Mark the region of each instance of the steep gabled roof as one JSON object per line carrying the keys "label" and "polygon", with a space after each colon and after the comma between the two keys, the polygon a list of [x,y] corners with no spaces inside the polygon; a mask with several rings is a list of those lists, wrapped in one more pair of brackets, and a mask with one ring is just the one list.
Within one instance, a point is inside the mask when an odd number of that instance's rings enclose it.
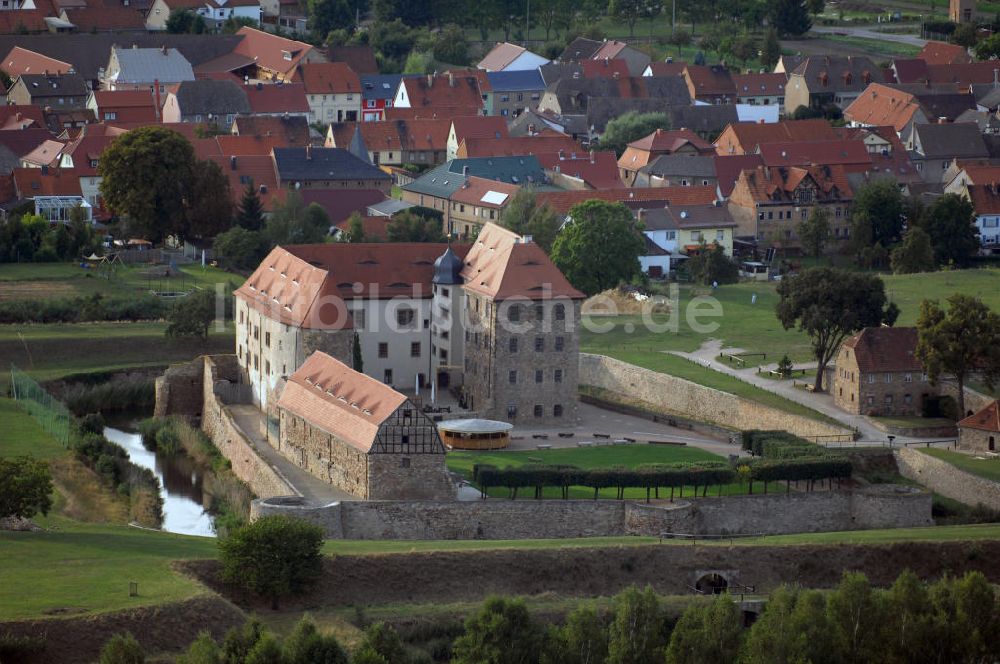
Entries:
{"label": "steep gabled roof", "polygon": [[248,116],[237,117],[234,121],[232,130],[234,135],[256,137],[275,137],[284,141],[281,145],[292,147],[303,147],[311,142],[308,119],[300,115],[290,116]]}
{"label": "steep gabled roof", "polygon": [[232,52],[254,59],[258,67],[289,76],[299,64],[313,49],[312,45],[278,36],[246,26],[244,26],[236,34],[244,38]]}
{"label": "steep gabled roof", "polygon": [[744,152],[754,152],[759,144],[806,140],[836,140],[838,136],[828,121],[819,118],[804,120],[788,120],[776,123],[736,123],[729,126],[716,142],[720,154],[724,154],[720,144],[723,138],[732,138]]}
{"label": "steep gabled roof", "polygon": [[294,80],[303,83],[306,94],[357,93],[361,92],[361,83],[359,77],[347,64],[340,62],[325,62],[321,63],[302,63],[297,70]]}
{"label": "steep gabled roof", "polygon": [[784,73],[750,73],[748,74],[732,74],[732,79],[737,96],[741,97],[760,96],[784,96],[787,77]]}
{"label": "steep gabled roof", "polygon": [[357,75],[365,75],[378,74],[379,70],[374,51],[370,45],[356,45],[350,46],[342,45],[328,47],[327,56],[330,61],[343,63],[350,67]]}
{"label": "steep gabled roof", "polygon": [[968,185],[967,188],[968,195],[976,214],[980,216],[985,215],[1000,215],[1000,191],[995,183],[988,184]]}
{"label": "steep gabled roof", "polygon": [[917,342],[917,330],[913,327],[870,327],[862,330],[843,343],[845,347],[853,350],[859,371],[866,373],[901,372],[922,372],[922,366],[915,354]]}
{"label": "steep gabled roof", "polygon": [[883,84],[873,83],[844,110],[844,116],[848,121],[865,125],[891,126],[897,131],[901,131],[913,121],[915,114],[922,110],[915,97],[911,94]]}
{"label": "steep gabled roof", "polygon": [[51,74],[62,74],[74,71],[72,64],[34,52],[20,46],[14,46],[0,63],[0,68],[12,78],[25,74],[42,74],[47,72]]}
{"label": "steep gabled roof", "polygon": [[195,76],[191,65],[177,49],[165,47],[161,49],[153,48],[113,48],[118,60],[119,70],[114,81],[117,85],[146,84],[157,80],[163,83],[172,83],[195,80]]}
{"label": "steep gabled roof", "polygon": [[917,124],[913,125],[914,139],[914,148],[919,141],[919,153],[926,158],[973,158],[988,157],[989,153],[976,123],[949,123],[947,124]]}
{"label": "steep gabled roof", "polygon": [[976,429],[992,432],[1000,432],[1000,402],[995,400],[981,410],[961,420],[957,424],[958,427]]}
{"label": "steep gabled roof", "polygon": [[766,166],[791,166],[832,165],[836,164],[867,167],[871,165],[872,160],[865,144],[860,140],[838,140],[834,141],[803,141],[761,144],[758,149]]}
{"label": "steep gabled roof", "polygon": [[387,385],[349,367],[321,351],[315,351],[289,378],[278,401],[278,408],[287,410],[326,432],[339,438],[363,453],[369,453],[375,442],[381,424],[407,402],[407,398]]}
{"label": "steep gabled roof", "polygon": [[411,107],[433,108],[438,107],[461,107],[481,109],[483,105],[482,95],[478,76],[474,74],[458,74],[453,73],[446,75],[428,75],[424,77],[404,78],[400,84],[404,87]]}
{"label": "steep gabled roof", "polygon": [[675,187],[627,188],[599,190],[581,190],[550,192],[536,192],[536,199],[539,205],[546,204],[559,214],[566,214],[574,205],[590,200],[602,200],[610,202],[619,202],[629,205],[651,201],[681,205],[712,203],[716,198],[715,186],[677,186]]}
{"label": "steep gabled roof", "polygon": [[693,98],[697,98],[705,96],[736,95],[736,88],[728,69],[721,65],[706,66],[702,65],[688,65],[684,71],[684,75],[688,83],[689,90]]}
{"label": "steep gabled roof", "polygon": [[523,47],[515,44],[504,42],[495,44],[495,46],[478,62],[477,67],[488,72],[495,72],[502,71],[528,50]]}
{"label": "steep gabled roof", "polygon": [[173,93],[177,100],[178,105],[183,115],[202,114],[234,115],[249,113],[251,109],[246,93],[241,87],[232,81],[206,80],[195,80],[181,82]]}
{"label": "steep gabled roof", "polygon": [[926,42],[916,57],[927,62],[928,65],[948,65],[972,62],[972,59],[965,47],[955,44],[931,40]]}
{"label": "steep gabled roof", "polygon": [[259,83],[242,86],[250,106],[252,113],[277,114],[288,113],[307,114],[310,110],[303,84],[299,83],[285,83],[267,84]]}
{"label": "steep gabled roof", "polygon": [[397,151],[403,150],[412,151],[446,151],[449,130],[451,125],[450,120],[440,120],[387,120],[379,122],[351,122],[331,123],[330,128],[334,142],[333,147],[349,148],[355,132],[359,130],[366,149],[373,152],[392,150]]}
{"label": "steep gabled roof", "polygon": [[582,180],[588,187],[598,190],[624,188],[625,186],[620,177],[615,153],[611,151],[581,152],[576,154],[563,152],[539,153],[535,155],[544,168],[551,171],[557,171],[561,174]]}
{"label": "steep gabled roof", "polygon": [[820,55],[809,57],[796,68],[790,77],[802,77],[810,93],[859,92],[865,89],[870,83],[880,83],[884,81],[883,71],[867,56],[845,56]]}
{"label": "steep gabled roof", "polygon": [[463,158],[537,155],[541,153],[548,153],[561,151],[573,154],[580,149],[579,144],[568,136],[558,134],[548,135],[544,135],[501,138],[469,138],[462,140],[456,153],[456,157]]}
{"label": "steep gabled roof", "polygon": [[380,169],[359,159],[345,149],[337,148],[307,148],[290,147],[286,148],[275,148],[273,152],[275,167],[282,181],[341,180],[390,180],[390,176]]}

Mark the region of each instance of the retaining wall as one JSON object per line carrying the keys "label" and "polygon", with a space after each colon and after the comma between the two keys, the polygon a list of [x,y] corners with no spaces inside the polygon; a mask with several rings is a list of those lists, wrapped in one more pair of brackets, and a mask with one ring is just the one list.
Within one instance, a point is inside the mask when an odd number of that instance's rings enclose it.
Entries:
{"label": "retaining wall", "polygon": [[604,356],[580,353],[580,384],[595,387],[619,395],[631,401],[641,401],[656,410],[736,430],[753,429],[765,429],[784,430],[800,436],[834,435],[851,434],[849,429],[790,413],[731,394],[710,388],[666,374],[650,370]]}
{"label": "retaining wall", "polygon": [[324,506],[309,506],[291,497],[253,501],[251,518],[273,514],[286,514],[304,518],[323,527],[329,539],[406,540],[533,539],[636,535],[656,536],[665,532],[692,534],[780,534],[931,525],[931,494],[908,487],[885,485],[857,490],[708,498],[656,504],[606,500],[511,500],[495,499],[468,502],[398,501],[337,502]]}
{"label": "retaining wall", "polygon": [[903,448],[895,452],[896,459],[900,474],[940,494],[971,506],[982,504],[994,510],[1000,510],[1000,484],[966,472],[946,462],[910,448]]}

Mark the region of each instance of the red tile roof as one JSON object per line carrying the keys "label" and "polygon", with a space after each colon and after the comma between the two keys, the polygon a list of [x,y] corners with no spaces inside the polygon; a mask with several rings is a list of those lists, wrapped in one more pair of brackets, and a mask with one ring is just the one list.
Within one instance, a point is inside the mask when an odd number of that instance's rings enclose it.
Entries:
{"label": "red tile roof", "polygon": [[644,137],[632,142],[629,146],[637,149],[665,154],[670,154],[686,146],[690,145],[700,152],[709,153],[713,151],[713,146],[689,129],[683,128],[674,130],[667,130],[659,129]]}
{"label": "red tile roof", "polygon": [[952,44],[938,41],[928,41],[923,47],[916,57],[927,62],[928,65],[948,65],[972,62],[972,59],[965,47],[956,44]]}
{"label": "red tile roof", "polygon": [[457,143],[461,143],[463,139],[482,138],[507,138],[509,134],[507,124],[503,117],[497,116],[470,115],[451,118],[450,129],[454,129]]}
{"label": "red tile roof", "polygon": [[81,196],[80,175],[75,169],[66,169],[50,168],[47,173],[43,173],[41,168],[15,168],[13,171],[14,185],[19,199],[24,199],[36,196]]}
{"label": "red tile roof", "polygon": [[336,62],[325,62],[323,63],[302,63],[299,67],[293,80],[303,83],[305,91],[308,94],[348,93],[361,93],[361,84],[358,76],[346,63]]}
{"label": "red tile roof", "polygon": [[764,164],[760,154],[750,154],[748,155],[717,155],[714,159],[717,183],[722,196],[728,198],[732,192],[742,171],[748,169],[753,169]]}
{"label": "red tile roof", "polygon": [[[472,176],[465,178],[464,185],[451,194],[449,200],[456,202],[497,209],[502,209],[520,189],[518,185]],[[505,196],[502,201],[494,202],[483,199],[491,192]]]}
{"label": "red tile roof", "polygon": [[352,122],[336,123],[330,125],[334,141],[330,147],[349,148],[356,127],[360,129],[366,148],[371,152],[393,150],[446,151],[451,122],[446,119],[432,120],[387,120],[379,122],[366,122],[356,123]]}
{"label": "red tile roof", "polygon": [[403,79],[402,84],[406,91],[408,102],[411,107],[435,108],[440,107],[459,107],[477,109],[472,115],[477,115],[483,106],[482,94],[477,75],[449,75],[427,76]]}
{"label": "red tile roof", "polygon": [[58,165],[58,161],[65,147],[65,143],[57,140],[50,139],[45,141],[29,153],[22,156],[21,159],[26,162],[40,166],[51,166]]}
{"label": "red tile roof", "polygon": [[366,211],[369,206],[385,201],[388,197],[382,191],[361,189],[355,190],[332,190],[304,189],[300,193],[304,203],[309,204],[314,203],[325,209],[331,221],[335,225],[346,219],[354,212],[362,213]]}
{"label": "red tile roof", "polygon": [[901,131],[912,122],[916,113],[921,110],[920,104],[912,94],[878,83],[871,83],[844,111],[844,118],[851,122],[866,125],[892,126],[897,132]]}
{"label": "red tile roof", "polygon": [[[738,123],[729,125],[715,143],[719,154],[736,154],[753,152],[761,143],[807,140],[836,140],[837,134],[826,119],[808,119],[810,120],[785,121],[774,123]],[[731,144],[735,148],[735,152],[729,152],[726,147]]]}
{"label": "red tile roof", "polygon": [[0,11],[0,34],[17,34],[24,30],[31,33],[48,31],[48,26],[44,19],[48,16],[55,16],[50,3],[36,3],[39,7],[48,4],[48,12],[40,9],[28,10]]}
{"label": "red tile roof", "polygon": [[367,45],[358,45],[356,46],[330,46],[327,50],[328,60],[335,62],[342,62],[348,65],[357,75],[379,74],[379,70],[374,51],[372,47]]}
{"label": "red tile roof", "polygon": [[577,154],[562,152],[540,153],[534,154],[545,170],[557,170],[564,175],[580,179],[590,188],[599,190],[621,188],[626,186],[621,180],[615,153],[610,151],[586,153],[582,152]]}
{"label": "red tile roof", "polygon": [[915,354],[917,342],[917,330],[913,327],[871,327],[862,330],[844,342],[844,346],[853,350],[859,371],[865,373],[922,372],[922,366]]}
{"label": "red tile roof", "polygon": [[476,116],[481,110],[481,106],[435,106],[414,108],[400,107],[389,107],[384,109],[384,116],[386,120],[402,120],[429,119],[446,120],[450,123],[454,117],[463,117]]}
{"label": "red tile roof", "polygon": [[627,61],[620,59],[601,59],[597,60],[584,60],[580,62],[583,72],[583,78],[601,78],[628,77],[630,74]]}
{"label": "red tile roof", "polygon": [[51,133],[46,129],[38,127],[25,128],[27,129],[0,131],[0,144],[10,150],[13,154],[19,158],[31,152],[44,142],[52,138]]}
{"label": "red tile roof", "polygon": [[302,147],[311,143],[311,139],[307,120],[301,117],[265,116],[238,116],[234,121],[232,129],[233,134],[237,136],[254,137],[277,137],[284,140],[283,146]]}
{"label": "red tile roof", "polygon": [[[232,52],[254,60],[258,67],[290,77],[303,58],[307,56],[314,48],[309,44],[289,39],[258,30],[244,25],[237,33],[244,37]],[[290,57],[285,57],[286,52]]]}
{"label": "red tile roof", "polygon": [[893,74],[895,78],[895,82],[902,84],[925,82],[929,80],[928,63],[922,59],[897,59],[893,61]]}
{"label": "red tile roof", "polygon": [[764,166],[742,172],[737,184],[746,181],[746,190],[753,201],[760,202],[781,202],[790,200],[794,191],[806,178],[810,178],[816,185],[821,195],[816,198],[821,203],[825,197],[831,197],[842,200],[853,198],[853,192],[847,177],[847,172],[843,166],[832,166],[784,167],[769,168]]}
{"label": "red tile roof", "polygon": [[995,182],[987,184],[968,185],[967,190],[970,200],[977,215],[1000,215],[1000,192]]}
{"label": "red tile roof", "polygon": [[[373,216],[361,214],[362,231],[366,239],[371,239],[381,241],[387,240],[387,227],[391,220],[390,217],[382,215]],[[349,216],[336,224],[339,230],[346,232],[350,230],[352,216]]]}
{"label": "red tile roof", "polygon": [[579,144],[570,137],[563,135],[539,135],[503,138],[468,138],[461,141],[456,154],[458,158],[494,157],[507,156],[521,156],[532,155],[545,152],[556,152],[563,151],[569,154],[573,154],[578,150],[582,151]]}
{"label": "red tile roof", "polygon": [[8,106],[0,106],[0,130],[21,130],[29,128],[46,128],[43,109],[39,106],[35,105],[10,105]]}
{"label": "red tile roof", "polygon": [[491,72],[495,72],[503,70],[526,51],[525,47],[506,42],[496,44],[477,64],[478,68]]}
{"label": "red tile roof", "polygon": [[1000,432],[1000,402],[995,400],[981,410],[959,421],[956,425],[961,428],[969,428],[983,430],[991,432]]}
{"label": "red tile roof", "polygon": [[158,118],[154,95],[147,91],[120,90],[122,91],[93,91],[98,111],[98,121],[104,120],[106,113],[114,113],[116,116],[113,121],[130,122],[156,122]]}
{"label": "red tile roof", "polygon": [[284,199],[285,191],[279,189],[272,158],[268,155],[236,155],[228,153],[220,155],[208,155],[206,158],[216,163],[220,168],[229,181],[231,194],[234,204],[239,205],[247,185],[251,182],[257,191],[264,210],[268,212],[272,211],[276,202]]}
{"label": "red tile roof", "polygon": [[649,64],[651,73],[653,77],[660,77],[681,75],[688,64],[682,61],[666,62],[660,62],[654,61]]}
{"label": "red tile roof", "polygon": [[405,396],[379,381],[354,370],[323,352],[315,351],[289,378],[278,401],[278,408],[286,410],[324,431],[340,439],[365,454],[370,453],[382,423],[408,401]]}
{"label": "red tile roof", "polygon": [[73,65],[15,45],[0,63],[0,68],[9,75],[11,79],[15,79],[22,74],[36,74],[43,73],[66,74],[74,71]]}
{"label": "red tile roof", "polygon": [[957,89],[963,90],[972,84],[990,84],[994,82],[995,78],[994,70],[998,67],[998,62],[990,61],[944,65],[927,65],[930,85],[954,84]]}
{"label": "red tile roof", "polygon": [[275,147],[291,147],[286,137],[277,135],[267,136],[221,135],[211,139],[217,144],[219,153],[223,155],[256,156],[269,156]]}
{"label": "red tile roof", "polygon": [[145,30],[145,16],[134,8],[123,6],[112,6],[104,5],[99,7],[90,7],[78,9],[67,9],[62,14],[64,18],[74,24],[79,32],[131,30]]}
{"label": "red tile roof", "polygon": [[613,59],[617,58],[624,49],[628,47],[627,43],[615,40],[608,40],[610,41],[605,41],[592,57],[593,60]]}
{"label": "red tile roof", "polygon": [[784,96],[787,77],[785,73],[751,73],[749,74],[732,74],[732,80],[738,97],[763,96]]}
{"label": "red tile roof", "polygon": [[487,223],[481,230],[476,240],[465,257],[461,274],[464,281],[464,288],[497,301],[519,298],[534,300],[544,300],[560,298],[583,299],[585,295],[573,288],[540,247],[533,242],[525,243],[520,236],[493,223]]}
{"label": "red tile roof", "polygon": [[590,200],[601,200],[628,204],[649,201],[668,201],[672,204],[679,205],[706,204],[711,203],[717,198],[715,187],[709,186],[680,186],[674,187],[633,188],[598,190],[582,190],[555,192],[536,192],[537,204],[547,204],[558,214],[566,214],[576,204]]}
{"label": "red tile roof", "polygon": [[688,65],[684,71],[684,75],[692,98],[698,99],[723,95],[736,95],[736,89],[732,78],[728,69],[720,65],[705,66],[693,65]]}
{"label": "red tile roof", "polygon": [[285,83],[279,84],[243,85],[252,112],[256,114],[278,114],[285,113],[302,114],[310,111],[303,83]]}
{"label": "red tile roof", "polygon": [[838,140],[834,141],[805,141],[761,144],[759,150],[764,164],[771,167],[786,166],[831,165],[837,164],[855,166],[863,166],[865,171],[871,165],[872,160],[865,144],[860,140]]}

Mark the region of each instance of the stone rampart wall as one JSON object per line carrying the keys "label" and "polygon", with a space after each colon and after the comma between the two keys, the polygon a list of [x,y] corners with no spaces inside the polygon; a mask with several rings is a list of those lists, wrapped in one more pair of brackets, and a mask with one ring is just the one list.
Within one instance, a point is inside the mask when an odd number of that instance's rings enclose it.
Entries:
{"label": "stone rampart wall", "polygon": [[982,504],[994,510],[1000,510],[1000,484],[961,470],[951,464],[911,448],[903,448],[895,452],[899,472],[904,476],[940,494],[971,506]]}

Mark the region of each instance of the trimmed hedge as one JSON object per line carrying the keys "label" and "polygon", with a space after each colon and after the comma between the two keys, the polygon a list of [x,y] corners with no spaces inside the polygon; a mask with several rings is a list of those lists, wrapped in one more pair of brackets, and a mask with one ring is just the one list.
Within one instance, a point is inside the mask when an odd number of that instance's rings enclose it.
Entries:
{"label": "trimmed hedge", "polygon": [[154,296],[149,296],[126,298],[105,298],[98,294],[88,297],[84,297],[40,300],[17,300],[0,303],[0,324],[37,323],[67,323],[101,321],[136,321],[161,319],[166,313],[167,307],[163,300]]}

